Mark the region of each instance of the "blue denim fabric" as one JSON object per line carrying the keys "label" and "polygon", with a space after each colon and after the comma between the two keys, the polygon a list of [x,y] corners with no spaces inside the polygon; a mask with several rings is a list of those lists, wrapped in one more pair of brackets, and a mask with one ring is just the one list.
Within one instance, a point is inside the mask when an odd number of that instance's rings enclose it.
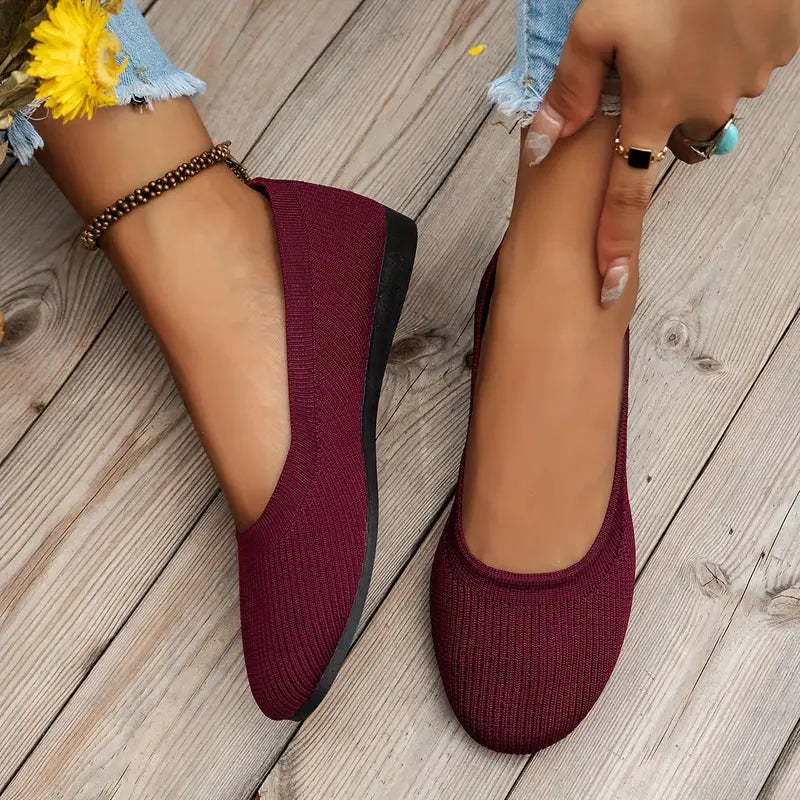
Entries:
{"label": "blue denim fabric", "polygon": [[[149,106],[152,101],[182,96],[193,96],[204,91],[205,85],[201,80],[173,66],[159,45],[133,0],[126,0],[119,15],[112,15],[107,26],[119,39],[123,52],[119,57],[120,63],[127,56],[128,63],[115,90],[118,104],[128,104],[134,100],[143,101]],[[43,146],[43,141],[28,118],[40,108],[38,102],[16,115],[7,133],[10,151],[23,164],[28,163],[33,156],[34,150]]]}
{"label": "blue denim fabric", "polygon": [[[554,76],[573,16],[582,0],[518,0],[518,27],[516,60],[510,72],[494,81],[489,87],[489,98],[498,105],[499,109],[513,118],[528,123],[538,109]],[[601,112],[608,114],[619,114],[619,97],[603,94],[601,102]]]}

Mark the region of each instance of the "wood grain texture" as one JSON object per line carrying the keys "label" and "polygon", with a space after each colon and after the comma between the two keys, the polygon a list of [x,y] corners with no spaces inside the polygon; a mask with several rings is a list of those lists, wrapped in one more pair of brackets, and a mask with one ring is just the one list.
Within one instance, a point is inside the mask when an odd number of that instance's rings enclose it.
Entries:
{"label": "wood grain texture", "polygon": [[795,800],[800,786],[800,722],[798,722],[793,733],[784,748],[761,792],[757,800]]}
{"label": "wood grain texture", "polygon": [[[13,168],[0,185],[0,216],[3,220],[3,250],[0,259],[0,309],[8,321],[7,336],[0,346],[0,462],[41,413],[99,333],[123,295],[122,287],[101,254],[87,254],[79,245],[80,221],[37,165]],[[237,152],[247,151],[307,70],[361,0],[275,0],[266,4],[252,0],[195,0],[191,3],[164,1],[138,4],[149,8],[148,21],[173,62],[209,81],[208,95],[198,101],[214,137],[234,139]],[[245,63],[263,65],[264,70],[245,67]]]}
{"label": "wood grain texture", "polygon": [[2,467],[3,502],[0,512],[0,781],[5,781],[41,735],[156,577],[216,490],[216,484],[155,345],[132,304],[126,301],[98,342],[97,355],[84,360],[71,379]]}
{"label": "wood grain texture", "polygon": [[[3,586],[9,597],[9,616],[1,631],[4,651],[15,654],[2,664],[9,675],[23,676],[24,688],[0,703],[9,720],[6,730],[15,734],[2,741],[2,761],[7,777],[114,635],[117,629],[148,587],[142,575],[153,581],[188,528],[190,515],[200,513],[214,485],[175,393],[162,397],[168,378],[153,344],[134,315],[131,324],[145,343],[136,359],[127,353],[123,343],[133,335],[120,327],[116,314],[79,370],[48,410],[53,429],[34,428],[5,466],[6,474],[15,476],[16,485],[24,487],[33,475],[42,474],[42,480],[57,488],[73,512],[68,525],[58,528],[61,510],[44,502],[37,525],[20,524],[26,517],[22,503],[8,509],[9,524],[1,534],[8,542],[9,561]],[[164,404],[163,413],[176,421],[175,439],[162,446],[197,453],[198,459],[184,457],[185,472],[161,474],[156,459],[165,457],[159,441],[154,462],[132,464],[117,478],[138,491],[135,507],[123,502],[124,494],[101,493],[91,515],[81,515],[96,493],[92,479],[95,470],[102,471],[106,460],[118,461],[120,444],[91,415],[76,416],[76,408],[86,396],[103,406],[102,412],[112,430],[117,414],[123,414],[128,427],[146,426],[148,409],[159,400]],[[80,450],[69,464],[56,460],[49,472],[42,459],[54,456],[54,430],[71,430],[76,440],[90,443],[85,453]],[[40,551],[54,554],[80,552],[69,570],[57,581],[55,572],[43,572],[38,566]],[[123,387],[114,386],[117,359],[124,358],[137,388],[137,404],[129,409]],[[114,526],[107,548],[100,548],[91,559],[83,554],[94,544],[96,518]],[[422,505],[414,509],[413,543],[425,529],[434,508]],[[121,578],[115,555],[118,548],[134,563],[138,582]],[[430,194],[438,187],[426,174],[424,159],[405,175],[409,185],[428,181]],[[70,600],[84,600],[79,590],[90,578],[97,601],[81,607],[81,618]],[[434,115],[416,123],[416,138],[422,153]],[[439,476],[438,493],[446,491],[445,465],[430,457],[431,472]],[[452,418],[457,430],[446,452],[454,452],[463,433],[463,413]],[[422,424],[444,431],[450,422],[432,414]],[[41,633],[33,649],[27,645],[33,619]],[[197,746],[195,767],[201,771],[208,763],[201,746]],[[400,375],[409,375],[409,355],[400,360]],[[380,103],[384,87],[376,86],[373,102]],[[475,76],[464,74],[462,87],[465,92]],[[65,662],[75,666],[70,670],[57,670],[54,665]],[[28,615],[24,618],[11,612],[24,605]],[[39,652],[51,648],[46,661],[39,660]],[[408,184],[396,184],[399,199]],[[137,519],[146,507],[146,526]],[[425,104],[427,95],[422,90],[416,98]],[[485,103],[480,93],[475,92],[475,103]],[[488,251],[493,247],[489,237],[482,246]],[[58,637],[47,632],[52,626],[60,632]],[[309,140],[303,145],[312,151],[315,143]],[[457,367],[464,373],[463,353]],[[196,790],[187,784],[187,797]],[[164,500],[160,492],[172,493]],[[251,780],[257,785],[261,773]]]}
{"label": "wood grain texture", "polygon": [[[255,147],[250,160],[263,171],[272,172],[276,163],[285,177],[314,180],[353,189],[404,211],[418,211],[430,197],[430,185],[439,185],[489,109],[485,86],[509,64],[514,48],[513,17],[505,0],[385,0],[364,3],[337,39],[336,46],[328,49],[296,90]],[[470,57],[466,51],[478,41],[488,46],[479,57]],[[297,146],[312,139],[314,147]],[[307,109],[316,111],[310,123]],[[421,143],[419,130],[426,132]]]}
{"label": "wood grain texture", "polygon": [[76,242],[80,221],[38,166],[12,169],[0,186],[0,215],[3,220],[3,249],[0,273],[0,307],[6,319],[6,336],[0,344],[0,418],[0,459],[6,456],[24,433],[42,412],[87,349],[121,297],[123,290],[101,255],[84,253]]}
{"label": "wood grain texture", "polygon": [[[189,4],[181,0],[159,0],[148,15],[148,21],[172,61],[188,69],[206,82],[206,92],[195,101],[214,140],[232,139],[234,153],[242,156],[252,148],[276,113],[363,0],[271,0],[267,2],[260,0],[194,0]],[[259,174],[256,163],[247,160],[253,174]]]}
{"label": "wood grain texture", "polygon": [[[634,420],[629,439],[629,487],[635,512],[639,563],[646,559],[753,382],[800,306],[800,275],[796,255],[800,222],[800,207],[793,199],[800,190],[800,156],[797,147],[800,111],[793,99],[800,90],[800,59],[775,76],[769,94],[757,101],[743,101],[740,112],[745,118],[742,147],[734,159],[720,158],[694,168],[678,163],[655,199],[646,220],[642,265],[642,286],[633,325],[632,352],[634,379],[631,414]],[[762,145],[775,132],[769,148]]]}
{"label": "wood grain texture", "polygon": [[[50,730],[66,734],[46,737],[36,750],[35,769],[26,768],[3,794],[4,798],[144,798],[245,798],[252,789],[254,777],[263,774],[291,723],[275,724],[264,718],[253,702],[244,673],[238,619],[236,548],[224,502],[218,498],[124,628],[124,635],[116,639]],[[195,783],[199,753],[205,766],[201,782]]]}

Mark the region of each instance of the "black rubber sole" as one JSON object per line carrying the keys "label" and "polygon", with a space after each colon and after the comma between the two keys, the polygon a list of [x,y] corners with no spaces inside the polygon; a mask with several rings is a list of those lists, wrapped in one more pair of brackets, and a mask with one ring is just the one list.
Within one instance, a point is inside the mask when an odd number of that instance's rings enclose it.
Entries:
{"label": "black rubber sole", "polygon": [[395,332],[404,303],[414,262],[417,240],[417,229],[414,221],[386,207],[386,238],[372,328],[362,407],[362,447],[366,476],[367,508],[365,557],[356,596],[347,623],[329,664],[309,698],[292,719],[299,722],[307,718],[316,708],[325,696],[342,666],[353,642],[366,601],[374,563],[378,526],[378,497],[376,451],[376,420],[381,387]]}

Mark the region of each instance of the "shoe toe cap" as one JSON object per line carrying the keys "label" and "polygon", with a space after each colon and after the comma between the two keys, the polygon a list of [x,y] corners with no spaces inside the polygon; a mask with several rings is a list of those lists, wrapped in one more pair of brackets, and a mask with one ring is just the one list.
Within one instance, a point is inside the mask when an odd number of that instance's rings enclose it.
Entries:
{"label": "shoe toe cap", "polygon": [[[243,651],[251,691],[260,709],[272,719],[293,719],[306,715],[311,697],[319,694],[320,682],[325,676],[347,629],[357,594],[363,561],[363,552],[311,555],[287,540],[275,542],[272,547],[253,547],[240,537],[239,546],[239,582]],[[301,543],[310,539],[301,535],[296,538]]]}
{"label": "shoe toe cap", "polygon": [[532,753],[554,744],[571,733],[590,711],[609,680],[624,640],[632,593],[632,577],[618,580],[611,576],[587,593],[567,594],[562,602],[553,602],[552,592],[545,598],[530,592],[500,591],[494,583],[465,576],[449,562],[445,546],[440,546],[434,564],[431,587],[431,618],[434,647],[444,687],[454,713],[470,735],[481,744],[496,751],[512,753]]}
{"label": "shoe toe cap", "polygon": [[[519,690],[511,687],[493,690],[492,697],[478,700],[473,693],[447,691],[451,706],[460,723],[471,737],[480,744],[497,752],[515,754],[532,754],[552,745],[568,736],[588,714],[600,693],[572,687],[568,691],[562,686],[546,699],[536,695],[521,696]],[[498,672],[487,672],[476,679],[495,687],[502,678]]]}

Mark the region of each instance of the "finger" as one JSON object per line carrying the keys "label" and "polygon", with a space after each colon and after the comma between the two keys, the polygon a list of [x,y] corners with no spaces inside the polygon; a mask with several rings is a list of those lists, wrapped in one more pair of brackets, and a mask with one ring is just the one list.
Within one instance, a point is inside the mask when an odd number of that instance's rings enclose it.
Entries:
{"label": "finger", "polygon": [[598,229],[598,266],[602,276],[601,305],[606,308],[616,303],[623,295],[633,268],[638,264],[639,250],[644,216],[654,189],[665,146],[673,125],[660,120],[657,109],[628,102],[623,98],[621,123],[619,137],[628,157],[615,153],[611,167],[608,185]]}
{"label": "finger", "polygon": [[700,117],[695,117],[681,122],[677,129],[679,133],[692,140],[703,141],[712,139],[728,122],[734,110],[734,104],[728,104]]}
{"label": "finger", "polygon": [[531,151],[532,165],[540,163],[548,154],[559,137],[571,135],[581,128],[594,114],[598,106],[602,88],[612,60],[613,43],[604,41],[603,37],[576,15],[563,49],[557,70],[539,110],[533,120],[526,139],[526,147]]}

